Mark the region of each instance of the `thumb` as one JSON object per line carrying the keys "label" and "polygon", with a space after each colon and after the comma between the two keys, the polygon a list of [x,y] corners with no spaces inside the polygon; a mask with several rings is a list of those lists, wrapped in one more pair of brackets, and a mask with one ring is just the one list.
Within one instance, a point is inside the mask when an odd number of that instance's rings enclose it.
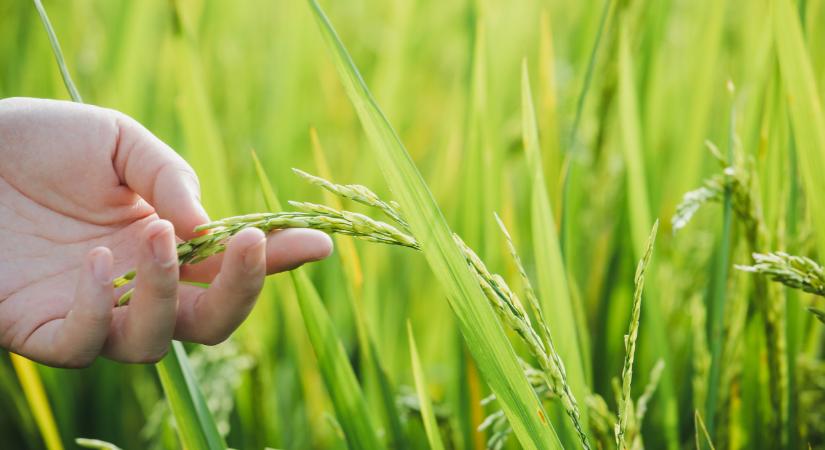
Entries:
{"label": "thumb", "polygon": [[156,211],[161,218],[169,220],[175,226],[175,233],[183,239],[189,239],[196,236],[195,227],[209,221],[209,217],[201,205],[199,180],[190,165],[167,145],[141,125],[127,116],[118,113],[117,121],[119,136],[117,148],[114,154],[114,167],[121,181],[148,202]]}

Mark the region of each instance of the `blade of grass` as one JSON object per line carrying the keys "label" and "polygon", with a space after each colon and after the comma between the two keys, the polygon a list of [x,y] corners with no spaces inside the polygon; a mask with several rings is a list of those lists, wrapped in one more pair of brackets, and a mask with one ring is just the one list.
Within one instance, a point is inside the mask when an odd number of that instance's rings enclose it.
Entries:
{"label": "blade of grass", "polygon": [[199,176],[204,206],[212,214],[222,217],[233,214],[231,209],[233,204],[231,192],[232,183],[227,174],[227,161],[219,131],[220,127],[214,115],[208,92],[202,63],[194,42],[194,35],[187,25],[194,20],[186,15],[193,13],[187,2],[172,1],[172,5],[178,24],[174,38],[176,58],[175,73],[177,77],[178,98],[175,105],[188,155],[187,159]]}
{"label": "blade of grass", "polygon": [[[289,272],[294,285],[305,326],[317,358],[321,372],[336,413],[336,418],[342,429],[346,440],[351,449],[378,449],[383,448],[380,444],[371,419],[371,414],[342,344],[338,337],[331,319],[308,275],[300,268]],[[272,211],[281,210],[281,205],[270,182],[258,159],[253,152],[254,163],[267,208]]]}
{"label": "blade of grass", "polygon": [[[392,387],[379,352],[376,347],[374,339],[370,333],[363,306],[361,289],[363,280],[360,261],[353,239],[342,236],[336,235],[334,239],[344,273],[348,282],[346,292],[355,319],[358,341],[364,356],[365,371],[374,376],[377,383],[383,415],[387,423],[391,437],[392,447],[399,450],[407,447],[407,439],[404,434]],[[319,177],[329,180],[333,177],[325,157],[324,150],[316,131],[313,127],[310,133],[314,159],[318,170]],[[324,198],[326,203],[336,209],[344,210],[341,198],[325,189]]]}
{"label": "blade of grass", "polygon": [[[825,117],[822,110],[821,98],[818,92],[810,58],[806,48],[800,22],[795,9],[789,0],[772,0],[774,35],[783,85],[787,97],[799,165],[811,217],[816,230],[825,230],[825,210],[818,200],[816,193],[825,192],[825,179],[822,175],[825,171]],[[825,255],[825,236],[821,233],[814,233],[814,238],[819,255]]]}
{"label": "blade of grass", "polygon": [[[641,258],[648,238],[648,228],[652,222],[643,147],[633,64],[630,48],[627,19],[623,16],[619,28],[619,86],[618,101],[620,137],[626,168],[627,193],[631,240],[637,258]],[[661,384],[661,393],[657,398],[664,406],[664,422],[667,426],[668,445],[672,448],[678,447],[678,410],[677,397],[674,392],[672,368],[674,364],[668,344],[666,326],[659,302],[653,301],[645,308],[646,328],[650,330],[658,358],[665,359],[665,366]],[[656,272],[652,272],[650,286],[656,288]]]}
{"label": "blade of grass", "polygon": [[35,363],[21,356],[11,353],[10,358],[38,428],[48,450],[62,450],[63,446],[57,426],[40,376]]}
{"label": "blade of grass", "polygon": [[[696,449],[704,448],[708,448],[711,450],[716,450],[711,440],[711,438],[705,425],[698,410],[695,410],[694,415],[695,441]],[[700,430],[703,438],[704,439],[700,440]]]}
{"label": "blade of grass", "polygon": [[49,20],[48,16],[42,4],[41,0],[34,0],[35,6],[46,31],[59,69],[66,88],[72,100],[76,102],[83,103],[82,98],[72,80],[65,62],[59,42]]}
{"label": "blade of grass", "polygon": [[[709,310],[710,334],[709,342],[711,353],[711,360],[707,400],[705,408],[708,423],[707,431],[711,437],[715,430],[716,423],[715,419],[717,411],[717,399],[719,392],[719,382],[722,371],[723,330],[731,247],[732,239],[731,234],[732,216],[733,210],[731,189],[726,185],[723,202],[723,220],[721,242],[717,250]],[[730,114],[729,133],[727,157],[729,162],[733,160],[733,150],[735,131],[735,109],[732,104]]]}
{"label": "blade of grass", "polygon": [[[582,343],[587,331],[586,325],[574,315],[574,301],[568,289],[568,281],[555,227],[555,222],[544,179],[542,159],[526,59],[522,64],[522,126],[524,147],[531,174],[531,204],[533,248],[536,261],[536,269],[539,274],[538,279],[539,296],[542,302],[541,306],[558,343],[558,352],[567,369],[569,382],[574,396],[579,403],[583,403],[589,392],[586,382],[587,378],[583,361],[586,353],[582,351]],[[588,416],[586,407],[580,411],[585,433],[587,433]]]}
{"label": "blade of grass", "polygon": [[566,142],[567,150],[562,172],[561,207],[561,212],[559,232],[560,238],[560,251],[564,257],[568,244],[568,231],[569,217],[568,206],[570,181],[574,175],[574,165],[575,145],[586,100],[591,86],[599,49],[603,38],[604,32],[608,27],[614,8],[615,0],[605,0],[597,31],[590,53],[586,70],[580,93],[577,99],[575,116]]}
{"label": "blade of grass", "polygon": [[427,385],[410,322],[408,321],[407,326],[409,346],[414,379],[425,430],[431,450],[444,450],[444,446],[432,407],[429,395],[427,391]]}
{"label": "blade of grass", "polygon": [[188,449],[225,449],[226,445],[219,432],[189,364],[187,355],[182,343],[174,340],[169,354],[155,365],[169,406],[175,418],[176,427],[183,446]]}
{"label": "blade of grass", "polygon": [[309,0],[309,4],[332,56],[341,80],[365,130],[375,157],[393,193],[408,217],[413,232],[420,242],[427,261],[445,292],[463,335],[484,379],[496,395],[516,435],[524,448],[531,449],[560,448],[560,444],[537,397],[521,372],[515,353],[494,313],[484,297],[456,244],[444,217],[422,177],[394,130],[371,95],[352,60],[317,1]]}

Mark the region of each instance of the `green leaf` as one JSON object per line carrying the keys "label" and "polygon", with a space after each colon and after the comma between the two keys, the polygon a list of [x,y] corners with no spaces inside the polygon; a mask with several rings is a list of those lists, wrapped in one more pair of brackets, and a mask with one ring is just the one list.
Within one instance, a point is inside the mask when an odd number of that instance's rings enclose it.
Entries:
{"label": "green leaf", "polygon": [[[783,85],[787,97],[801,174],[814,229],[825,230],[825,211],[818,199],[818,193],[825,192],[825,147],[825,120],[810,58],[807,52],[799,19],[794,6],[790,0],[773,0],[774,35]],[[825,233],[813,233],[819,255],[825,255]]]}
{"label": "green leaf", "polygon": [[[648,191],[640,118],[632,54],[630,48],[630,37],[626,17],[619,23],[619,63],[618,122],[621,146],[626,167],[627,194],[631,242],[637,258],[643,258],[650,227],[653,222]],[[678,399],[674,392],[672,367],[675,366],[668,343],[666,325],[660,303],[653,300],[645,307],[646,329],[650,331],[650,340],[657,355],[666,361],[661,386],[661,394],[656,398],[664,407],[663,419],[669,430],[674,430],[678,427]],[[678,437],[675,432],[671,431],[667,434],[669,446],[673,448],[677,447]],[[656,285],[656,273],[652,272],[650,286],[655,289]]]}
{"label": "green leaf", "polygon": [[221,450],[225,449],[226,445],[218,430],[213,418],[199,389],[196,378],[192,372],[185,349],[182,343],[174,340],[170,351],[156,366],[163,390],[171,411],[174,416],[177,429],[183,447],[189,449],[198,449]]}
{"label": "green leaf", "polygon": [[443,450],[444,446],[441,437],[427,389],[427,385],[420,360],[411,325],[408,320],[407,326],[408,338],[414,379],[421,412],[427,437],[431,450]]}
{"label": "green leaf", "polygon": [[483,377],[497,396],[522,446],[527,449],[541,449],[560,448],[560,444],[538,399],[520,370],[516,356],[495,314],[483,295],[463,256],[453,240],[452,234],[430,191],[399,138],[371,95],[352,60],[317,1],[309,0],[324,39],[330,50],[341,80],[366,132],[376,161],[392,191],[408,218],[413,232],[419,241],[428,263],[447,295],[448,302],[454,312],[463,335]]}
{"label": "green leaf", "polygon": [[[350,449],[383,449],[375,432],[376,428],[371,419],[371,415],[362,391],[343,346],[335,331],[334,325],[315,288],[308,276],[301,268],[290,271],[305,326],[317,358],[321,372],[336,413],[336,418],[342,429]],[[273,211],[280,210],[281,206],[273,188],[258,158],[253,151],[253,159],[267,208]]]}
{"label": "green leaf", "polygon": [[[568,379],[574,396],[579,404],[583,404],[589,393],[586,383],[587,376],[584,367],[582,344],[584,337],[587,333],[585,323],[577,318],[574,312],[575,305],[569,291],[566,273],[556,231],[552,209],[546,188],[535,114],[526,60],[522,66],[522,127],[524,146],[532,182],[531,204],[533,248],[536,260],[536,269],[538,273],[538,290],[545,316],[548,320],[559,354],[567,369]],[[586,407],[580,411],[583,424],[586,428],[588,413]]]}

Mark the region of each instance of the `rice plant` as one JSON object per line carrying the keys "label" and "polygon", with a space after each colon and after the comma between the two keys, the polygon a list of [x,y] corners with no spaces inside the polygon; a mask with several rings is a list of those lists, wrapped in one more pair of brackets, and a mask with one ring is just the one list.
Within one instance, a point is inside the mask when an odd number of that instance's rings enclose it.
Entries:
{"label": "rice plant", "polygon": [[[228,342],[212,347],[178,343],[158,366],[119,365],[102,359],[83,371],[50,369],[12,354],[0,362],[0,436],[3,448],[225,448],[514,450],[519,449],[668,449],[821,448],[825,446],[825,234],[825,211],[820,200],[825,169],[825,3],[819,0],[709,0],[650,2],[602,0],[523,2],[441,0],[332,2],[328,0],[224,2],[210,1],[38,0],[0,3],[0,98],[17,96],[68,99],[117,109],[133,117],[187,159],[200,178],[203,205],[213,219],[177,247],[179,264],[194,266],[224,251],[232,236],[251,226],[269,233],[308,227],[335,236],[335,256],[268,279],[255,310]],[[13,242],[0,241],[0,307],[7,277],[17,277]],[[129,307],[136,271],[119,264],[115,308]],[[16,162],[0,158],[0,180]],[[7,199],[0,183],[0,209],[15,207]],[[8,141],[0,133],[0,156]]]}

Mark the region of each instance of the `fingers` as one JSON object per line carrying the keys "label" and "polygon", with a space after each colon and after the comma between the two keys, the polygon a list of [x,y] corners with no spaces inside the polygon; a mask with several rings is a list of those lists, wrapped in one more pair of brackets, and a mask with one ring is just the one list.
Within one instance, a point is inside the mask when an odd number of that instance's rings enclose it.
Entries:
{"label": "fingers", "polygon": [[214,345],[222,342],[238,327],[249,314],[262,288],[266,271],[266,240],[262,231],[253,228],[242,231],[232,238],[225,253],[219,274],[208,289],[189,286],[182,286],[181,301],[175,332],[175,339]]}
{"label": "fingers", "polygon": [[154,207],[160,217],[169,220],[174,224],[177,235],[185,239],[195,237],[193,230],[196,226],[208,222],[209,218],[200,203],[200,189],[198,180],[192,168],[173,150],[141,125],[129,117],[118,114],[117,119],[119,138],[113,162],[118,175],[123,182]]}
{"label": "fingers", "polygon": [[72,307],[65,318],[54,320],[43,325],[32,334],[24,345],[24,354],[44,363],[58,367],[80,368],[90,365],[100,353],[108,334],[112,317],[113,302],[112,271],[113,259],[110,250],[101,246],[89,252],[82,266]]}
{"label": "fingers", "polygon": [[[266,273],[271,274],[293,269],[305,263],[323,259],[331,254],[333,246],[332,241],[328,235],[320,231],[308,229],[288,229],[270,233],[267,238],[266,251]],[[193,265],[185,265],[181,267],[181,278],[188,281],[211,282],[216,276],[223,265],[224,254],[218,254],[201,263]]]}
{"label": "fingers", "polygon": [[267,248],[267,273],[276,273],[294,269],[305,263],[323,259],[331,254],[333,248],[332,239],[325,233],[310,229],[287,229],[271,235]]}
{"label": "fingers", "polygon": [[171,224],[164,220],[159,220],[147,226],[140,240],[138,253],[137,276],[135,280],[135,290],[129,306],[115,309],[111,328],[103,352],[105,356],[119,361],[142,363],[156,362],[166,354],[173,336],[178,305],[178,263],[176,251],[174,230]]}

